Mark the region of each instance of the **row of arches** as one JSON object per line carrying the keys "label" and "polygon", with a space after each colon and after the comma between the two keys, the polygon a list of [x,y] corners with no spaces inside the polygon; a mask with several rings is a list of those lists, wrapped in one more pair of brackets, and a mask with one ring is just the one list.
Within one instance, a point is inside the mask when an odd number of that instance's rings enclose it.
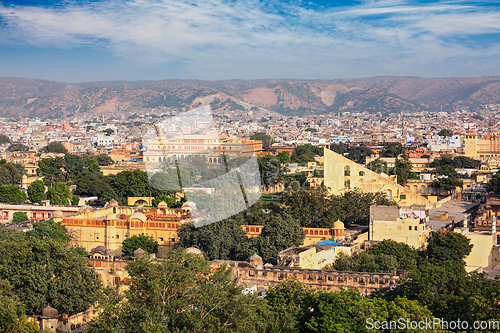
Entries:
{"label": "row of arches", "polygon": [[212,146],[214,147],[206,146],[207,147],[199,146],[157,146],[157,148],[155,149],[162,150],[173,150],[192,149],[200,149],[213,150],[217,150],[219,151],[224,150],[224,147],[221,145],[217,146]]}

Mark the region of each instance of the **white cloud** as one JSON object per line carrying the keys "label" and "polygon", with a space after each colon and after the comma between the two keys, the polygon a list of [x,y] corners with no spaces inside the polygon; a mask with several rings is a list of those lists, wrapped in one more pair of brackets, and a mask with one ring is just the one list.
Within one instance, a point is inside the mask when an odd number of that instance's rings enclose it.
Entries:
{"label": "white cloud", "polygon": [[109,48],[114,55],[144,63],[160,63],[179,62],[186,63],[192,71],[225,72],[225,77],[241,77],[252,73],[262,77],[273,77],[282,73],[288,76],[318,77],[322,75],[336,75],[359,76],[387,74],[411,74],[412,68],[439,68],[443,62],[475,59],[498,54],[498,47],[494,45],[477,50],[463,44],[451,43],[449,37],[500,32],[500,12],[490,7],[475,7],[469,4],[457,2],[436,3],[431,5],[416,5],[394,0],[368,1],[358,6],[319,10],[307,9],[292,4],[282,5],[283,14],[267,8],[259,1],[241,1],[205,0],[193,2],[178,0],[161,1],[147,0],[70,3],[62,8],[50,8],[18,6],[7,7],[0,5],[0,17],[5,23],[0,33],[2,43],[23,43],[42,46],[71,47],[86,45]]}

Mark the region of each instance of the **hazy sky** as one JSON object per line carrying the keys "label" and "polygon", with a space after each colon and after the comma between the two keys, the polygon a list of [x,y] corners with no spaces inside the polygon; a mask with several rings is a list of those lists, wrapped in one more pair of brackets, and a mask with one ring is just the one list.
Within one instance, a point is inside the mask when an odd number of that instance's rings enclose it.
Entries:
{"label": "hazy sky", "polygon": [[216,0],[182,1],[178,0],[80,1],[57,2],[56,1],[0,1],[0,76],[39,78],[69,82],[100,80],[151,80],[177,78],[218,80],[223,79],[289,78],[322,79],[392,75],[402,76],[411,75],[428,77],[500,75],[500,5],[498,1],[400,1],[396,0],[364,1],[230,1]]}

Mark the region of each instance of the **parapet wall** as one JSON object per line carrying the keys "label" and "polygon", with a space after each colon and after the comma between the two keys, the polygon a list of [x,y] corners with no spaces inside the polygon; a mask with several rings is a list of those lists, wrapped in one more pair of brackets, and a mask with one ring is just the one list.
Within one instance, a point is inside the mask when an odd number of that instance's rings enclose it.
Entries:
{"label": "parapet wall", "polygon": [[399,283],[406,273],[405,271],[397,271],[396,274],[353,272],[336,271],[316,269],[307,269],[273,266],[264,266],[260,268],[255,267],[246,262],[216,260],[211,263],[217,266],[224,264],[229,265],[232,269],[233,275],[239,282],[247,287],[257,287],[258,290],[265,290],[270,286],[274,286],[278,285],[285,280],[293,276],[299,281],[314,288],[327,288],[331,290],[336,290],[352,288],[357,288],[362,294],[367,295],[376,290],[381,289],[392,289]]}

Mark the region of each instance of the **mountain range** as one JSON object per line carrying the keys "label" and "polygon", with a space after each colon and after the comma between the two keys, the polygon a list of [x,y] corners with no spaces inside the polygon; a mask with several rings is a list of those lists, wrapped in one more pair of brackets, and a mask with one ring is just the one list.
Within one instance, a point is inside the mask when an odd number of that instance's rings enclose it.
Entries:
{"label": "mountain range", "polygon": [[186,110],[204,105],[210,105],[215,113],[224,113],[230,111],[254,111],[291,116],[344,112],[388,112],[449,111],[466,108],[474,109],[483,104],[500,103],[500,77],[465,78],[378,77],[353,79],[313,80],[276,79],[211,81],[195,80],[123,81],[112,81],[73,83],[66,83],[35,79],[13,78],[0,78],[0,116],[17,118],[22,117],[60,118],[94,114],[132,114],[137,111],[164,108],[174,108]]}

